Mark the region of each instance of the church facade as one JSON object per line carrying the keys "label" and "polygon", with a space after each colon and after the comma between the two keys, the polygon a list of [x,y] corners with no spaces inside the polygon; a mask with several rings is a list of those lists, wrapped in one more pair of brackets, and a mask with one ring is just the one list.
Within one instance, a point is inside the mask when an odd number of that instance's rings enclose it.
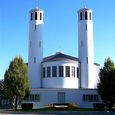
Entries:
{"label": "church facade", "polygon": [[97,85],[99,78],[100,65],[94,62],[93,40],[93,29],[92,14],[92,10],[87,8],[83,8],[79,10],[78,11],[78,58],[65,54],[62,52],[56,52],[56,54],[43,58],[43,10],[41,10],[37,8],[30,10],[30,15],[29,36],[29,47],[28,68],[28,74],[31,90],[31,94],[28,101],[24,101],[27,103],[33,103],[33,107],[36,108],[42,108],[50,104],[54,104],[55,103],[59,104],[74,103],[78,104],[80,107],[87,108],[92,108],[94,103],[99,103],[101,100],[97,92]]}

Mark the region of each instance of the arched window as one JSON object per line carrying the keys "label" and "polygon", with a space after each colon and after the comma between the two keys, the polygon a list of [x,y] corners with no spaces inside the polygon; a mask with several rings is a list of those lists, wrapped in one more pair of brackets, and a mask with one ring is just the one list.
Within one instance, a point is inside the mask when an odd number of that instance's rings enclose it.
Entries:
{"label": "arched window", "polygon": [[88,18],[88,14],[89,13],[85,12],[85,20],[89,19]]}
{"label": "arched window", "polygon": [[80,14],[80,20],[82,20],[82,11]]}
{"label": "arched window", "polygon": [[37,12],[35,12],[35,20],[37,20]]}
{"label": "arched window", "polygon": [[42,13],[40,13],[40,20],[42,20]]}
{"label": "arched window", "polygon": [[33,13],[31,13],[31,17],[30,17],[32,21],[33,17]]}
{"label": "arched window", "polygon": [[89,14],[89,18],[91,21],[91,11]]}

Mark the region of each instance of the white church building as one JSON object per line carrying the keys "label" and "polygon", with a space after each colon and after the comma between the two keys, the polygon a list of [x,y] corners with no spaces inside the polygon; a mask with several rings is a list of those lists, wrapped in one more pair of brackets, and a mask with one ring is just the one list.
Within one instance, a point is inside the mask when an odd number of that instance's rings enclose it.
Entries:
{"label": "white church building", "polygon": [[44,14],[43,10],[41,10],[37,8],[30,10],[30,15],[29,36],[29,47],[28,68],[28,75],[31,89],[31,93],[28,101],[24,101],[27,103],[33,103],[33,107],[36,108],[42,108],[49,104],[53,104],[55,103],[59,104],[74,103],[78,104],[80,107],[85,108],[92,108],[94,103],[98,103],[101,101],[100,97],[97,92],[97,85],[99,78],[100,64],[94,63],[93,32],[92,11],[91,9],[85,8],[78,10],[78,54],[79,58],[75,57],[65,54],[62,52],[56,52],[56,54],[43,58],[43,14]]}

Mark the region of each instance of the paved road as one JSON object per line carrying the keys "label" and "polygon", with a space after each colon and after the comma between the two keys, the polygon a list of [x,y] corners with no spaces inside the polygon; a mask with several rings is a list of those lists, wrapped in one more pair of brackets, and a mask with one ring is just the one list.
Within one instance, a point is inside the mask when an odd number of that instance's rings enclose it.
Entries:
{"label": "paved road", "polygon": [[69,111],[65,112],[67,111],[63,112],[10,112],[0,111],[0,115],[26,115],[24,114],[33,115],[115,115],[115,112],[67,112]]}

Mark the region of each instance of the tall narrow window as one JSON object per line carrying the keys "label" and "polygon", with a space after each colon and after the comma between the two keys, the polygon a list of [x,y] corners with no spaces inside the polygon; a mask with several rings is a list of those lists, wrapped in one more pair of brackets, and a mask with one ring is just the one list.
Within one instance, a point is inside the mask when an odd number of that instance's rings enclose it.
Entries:
{"label": "tall narrow window", "polygon": [[85,12],[85,20],[89,19],[88,18],[87,12]]}
{"label": "tall narrow window", "polygon": [[35,32],[36,30],[36,23],[35,25]]}
{"label": "tall narrow window", "polygon": [[91,11],[89,14],[89,18],[91,21]]}
{"label": "tall narrow window", "polygon": [[63,77],[63,66],[59,66],[59,77]]}
{"label": "tall narrow window", "polygon": [[34,94],[30,95],[30,101],[34,101],[34,95],[32,95]]}
{"label": "tall narrow window", "polygon": [[86,25],[86,32],[87,30],[87,23]]}
{"label": "tall narrow window", "polygon": [[35,94],[31,94],[28,99],[30,101],[40,101],[40,95],[38,94],[33,95]]}
{"label": "tall narrow window", "polygon": [[89,99],[87,94],[86,96],[85,94],[85,100],[86,98],[85,102],[86,101]]}
{"label": "tall narrow window", "polygon": [[47,77],[50,77],[50,67],[47,67]]}
{"label": "tall narrow window", "polygon": [[82,20],[82,11],[80,14],[80,20]]}
{"label": "tall narrow window", "polygon": [[66,70],[65,74],[66,72],[66,77],[70,77],[70,66],[66,66],[65,72]]}
{"label": "tall narrow window", "polygon": [[53,66],[52,69],[52,77],[57,77],[57,66]]}
{"label": "tall narrow window", "polygon": [[83,41],[81,39],[81,47],[83,47]]}
{"label": "tall narrow window", "polygon": [[99,99],[98,100],[98,95],[94,95],[94,101],[98,101]]}
{"label": "tall narrow window", "polygon": [[83,95],[83,101],[96,102],[100,101],[99,100],[98,95]]}
{"label": "tall narrow window", "polygon": [[88,56],[86,59],[88,65]]}
{"label": "tall narrow window", "polygon": [[31,13],[31,21],[33,18],[33,13]]}
{"label": "tall narrow window", "polygon": [[40,13],[40,20],[42,20],[42,13]]}
{"label": "tall narrow window", "polygon": [[43,78],[45,78],[45,66],[43,69]]}
{"label": "tall narrow window", "polygon": [[35,12],[35,20],[37,20],[37,12]]}
{"label": "tall narrow window", "polygon": [[93,101],[94,95],[91,95],[90,98],[91,101]]}
{"label": "tall narrow window", "polygon": [[72,77],[75,77],[75,68],[76,67],[72,66],[72,71],[71,69],[72,75]]}
{"label": "tall narrow window", "polygon": [[35,99],[34,97],[35,101],[40,101],[40,95],[39,94],[35,94]]}
{"label": "tall narrow window", "polygon": [[36,57],[34,57],[34,63],[36,63]]}
{"label": "tall narrow window", "polygon": [[41,41],[39,41],[39,48],[41,48]]}
{"label": "tall narrow window", "polygon": [[79,78],[79,68],[77,68],[77,78]]}
{"label": "tall narrow window", "polygon": [[84,94],[83,96],[83,101],[87,100],[86,99],[86,96]]}

